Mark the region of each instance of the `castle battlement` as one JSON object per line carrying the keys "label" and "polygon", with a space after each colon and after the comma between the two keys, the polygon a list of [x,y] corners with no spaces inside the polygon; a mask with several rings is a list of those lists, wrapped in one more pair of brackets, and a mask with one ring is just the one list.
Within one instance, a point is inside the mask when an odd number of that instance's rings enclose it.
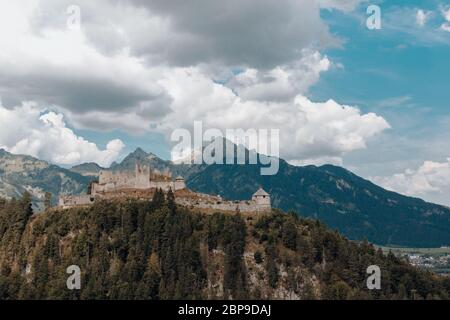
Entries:
{"label": "castle battlement", "polygon": [[173,180],[170,173],[166,172],[162,174],[158,171],[153,171],[149,168],[136,164],[135,172],[115,172],[107,170],[101,171],[99,175],[99,181],[91,183],[88,194],[75,196],[60,196],[59,201],[59,206],[63,208],[67,208],[92,205],[97,199],[105,199],[127,197],[142,199],[150,199],[156,189],[161,189],[166,192],[170,190],[174,191],[176,204],[187,207],[203,209],[207,210],[253,212],[267,212],[271,210],[270,195],[260,187],[253,195],[251,199],[236,201],[223,200],[222,197],[199,193],[187,189],[183,177],[179,176]]}
{"label": "castle battlement", "polygon": [[94,195],[121,191],[127,189],[136,189],[143,190],[160,188],[165,191],[171,189],[174,191],[186,188],[186,186],[183,178],[179,177],[173,181],[171,177],[171,173],[169,171],[163,172],[152,170],[146,166],[141,166],[138,162],[136,164],[134,172],[116,172],[108,170],[100,170],[98,183],[92,183],[91,188],[91,194]]}
{"label": "castle battlement", "polygon": [[108,170],[100,170],[98,182],[92,182],[87,195],[67,196],[60,196],[59,201],[59,207],[66,208],[91,205],[98,199],[104,199],[122,197],[133,197],[141,199],[150,198],[156,189],[161,189],[166,192],[172,190],[175,194],[175,199],[176,203],[183,206],[204,209],[224,211],[259,212],[267,212],[271,210],[271,204],[270,195],[260,187],[253,195],[251,199],[242,201],[228,201],[224,200],[219,196],[215,196],[193,192],[186,188],[185,182],[183,177],[179,176],[173,180],[170,172],[160,172],[136,163],[135,172],[116,172]]}

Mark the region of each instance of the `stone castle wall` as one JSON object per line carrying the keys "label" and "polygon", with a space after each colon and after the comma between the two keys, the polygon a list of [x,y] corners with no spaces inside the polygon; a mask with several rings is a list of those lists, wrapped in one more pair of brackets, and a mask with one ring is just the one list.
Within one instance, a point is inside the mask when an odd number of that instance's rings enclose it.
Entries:
{"label": "stone castle wall", "polygon": [[143,168],[137,164],[134,173],[128,172],[101,171],[99,175],[99,183],[91,183],[90,194],[78,196],[61,196],[59,202],[59,206],[64,208],[88,205],[94,203],[97,198],[106,198],[113,196],[130,194],[139,190],[145,192],[149,190],[161,189],[167,193],[170,189],[180,195],[175,197],[175,201],[179,204],[184,206],[223,211],[258,212],[266,212],[271,210],[270,195],[260,188],[253,196],[251,200],[241,201],[225,201],[219,196],[215,196],[197,193],[195,193],[187,189],[183,178],[179,177],[174,181],[170,178],[168,172],[158,176],[157,171],[151,171],[150,168]]}
{"label": "stone castle wall", "polygon": [[91,195],[80,195],[78,196],[64,196],[59,198],[59,203],[58,203],[60,207],[65,208],[80,206],[84,206],[93,204],[95,202],[95,198]]}
{"label": "stone castle wall", "polygon": [[150,189],[155,189],[159,188],[166,192],[170,190],[175,191],[181,190],[186,188],[186,186],[183,179],[180,181],[150,181]]}
{"label": "stone castle wall", "polygon": [[209,209],[223,211],[235,211],[239,210],[241,212],[266,212],[271,210],[270,206],[268,207],[264,205],[258,205],[255,201],[251,200],[245,201],[221,201],[215,202],[204,200],[195,200],[187,198],[175,198],[176,203],[183,206],[199,208],[204,209]]}
{"label": "stone castle wall", "polygon": [[[175,200],[177,204],[188,207],[194,207],[202,209],[210,209],[222,211],[234,211],[238,210],[241,212],[261,212],[270,211],[270,207],[258,204],[252,200],[246,201],[210,201],[202,199],[200,200],[195,200],[190,198],[176,197]],[[63,208],[67,208],[81,206],[85,206],[90,205],[94,203],[97,198],[91,195],[79,195],[77,196],[68,196],[60,197],[59,202],[59,206]]]}
{"label": "stone castle wall", "polygon": [[100,171],[99,176],[99,183],[92,183],[91,192],[93,195],[111,192],[114,192],[126,189],[153,189],[160,188],[167,192],[170,188],[174,191],[186,188],[184,180],[179,178],[174,181],[170,180],[170,173],[155,171],[151,172],[150,168],[136,165],[135,172],[116,172],[105,170]]}

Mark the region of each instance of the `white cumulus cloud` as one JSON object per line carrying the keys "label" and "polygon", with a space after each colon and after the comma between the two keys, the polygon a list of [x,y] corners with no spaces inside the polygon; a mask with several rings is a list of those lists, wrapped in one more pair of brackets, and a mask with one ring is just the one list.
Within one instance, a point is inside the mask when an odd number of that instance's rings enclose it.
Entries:
{"label": "white cumulus cloud", "polygon": [[123,141],[117,139],[109,141],[105,150],[100,150],[95,143],[90,142],[81,137],[76,135],[71,129],[67,127],[62,114],[44,110],[33,103],[25,103],[9,110],[0,105],[0,147],[10,152],[17,154],[26,154],[61,165],[72,165],[84,162],[95,162],[103,166],[108,166],[117,159],[124,147]]}
{"label": "white cumulus cloud", "polygon": [[354,9],[359,4],[363,2],[363,0],[318,0],[319,5],[323,8],[332,9],[336,9],[344,11],[350,11]]}
{"label": "white cumulus cloud", "polygon": [[[4,107],[11,107],[20,104],[24,101],[35,101],[42,105],[56,105],[80,117],[94,110],[109,112],[124,112],[137,114],[143,118],[153,120],[169,112],[168,106],[170,99],[157,83],[158,74],[156,70],[148,67],[139,59],[131,55],[126,47],[107,55],[91,44],[85,32],[66,28],[67,17],[64,6],[59,13],[51,11],[46,5],[35,1],[27,1],[27,3],[11,2],[0,4],[0,38],[2,42],[2,48],[0,56],[0,94]],[[32,18],[42,12],[48,12],[44,10],[48,8],[58,22],[58,28],[43,27],[37,28]],[[86,14],[87,9],[81,8],[82,14]]]}
{"label": "white cumulus cloud", "polygon": [[450,32],[450,6],[445,6],[447,7],[441,7],[441,12],[443,16],[446,21],[442,25],[441,23],[440,30],[442,30],[448,32]]}
{"label": "white cumulus cloud", "polygon": [[333,100],[329,100],[325,102],[315,102],[302,95],[297,95],[292,101],[282,102],[273,102],[250,100],[244,100],[229,88],[214,82],[195,68],[180,68],[168,72],[160,83],[168,90],[173,98],[171,108],[174,112],[170,113],[156,128],[168,133],[177,128],[192,129],[194,121],[202,121],[205,128],[218,128],[224,132],[226,128],[233,129],[280,129],[280,152],[282,157],[292,161],[305,161],[314,162],[319,158],[337,158],[348,152],[366,147],[366,141],[390,127],[385,119],[373,113],[362,114],[358,107],[342,105]]}
{"label": "white cumulus cloud", "polygon": [[408,169],[403,172],[387,177],[371,177],[373,181],[390,190],[414,196],[422,196],[435,193],[442,193],[450,191],[450,158],[445,162],[425,161],[418,169]]}
{"label": "white cumulus cloud", "polygon": [[[320,16],[320,8],[332,8],[348,12],[356,7],[359,1],[309,0],[187,1],[181,0],[77,1],[81,14],[81,30],[67,29],[67,8],[75,3],[69,0],[1,1],[0,6],[0,37],[2,44],[0,55],[0,93],[4,125],[1,132],[0,143],[10,151],[30,154],[60,164],[71,164],[94,160],[103,166],[116,159],[124,144],[114,139],[104,150],[76,135],[72,129],[66,126],[65,119],[76,129],[90,129],[96,131],[122,130],[135,134],[143,134],[153,131],[164,132],[168,138],[173,128],[191,128],[194,121],[203,121],[205,127],[226,128],[281,129],[281,155],[291,161],[320,161],[327,158],[339,163],[345,153],[365,147],[367,141],[390,126],[383,118],[373,113],[364,114],[355,106],[345,106],[333,100],[316,102],[306,98],[308,89],[318,81],[321,73],[330,69],[332,62],[318,50],[341,43],[329,32],[327,23]],[[33,101],[40,106],[51,106],[53,111],[41,114],[41,110],[29,106],[23,101]],[[10,117],[22,129],[19,133],[4,121]]]}
{"label": "white cumulus cloud", "polygon": [[445,7],[441,8],[443,9],[441,10],[444,17],[449,23],[450,21],[450,6],[446,6],[448,7],[443,8]]}
{"label": "white cumulus cloud", "polygon": [[441,30],[448,32],[450,32],[450,24],[446,23],[443,23],[440,27]]}
{"label": "white cumulus cloud", "polygon": [[307,92],[309,88],[319,80],[320,73],[329,70],[331,63],[327,57],[322,57],[318,51],[312,52],[304,51],[301,58],[288,65],[280,66],[267,71],[261,71],[256,69],[250,68],[238,74],[229,81],[226,85],[233,89],[243,100],[276,101],[285,101],[293,98],[298,94]]}

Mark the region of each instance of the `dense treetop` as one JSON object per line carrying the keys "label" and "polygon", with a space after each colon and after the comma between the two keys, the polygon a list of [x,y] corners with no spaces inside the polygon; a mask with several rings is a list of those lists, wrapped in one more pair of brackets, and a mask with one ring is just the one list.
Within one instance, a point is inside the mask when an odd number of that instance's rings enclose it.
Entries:
{"label": "dense treetop", "polygon": [[[244,216],[239,213],[206,215],[176,206],[171,193],[165,195],[158,190],[152,201],[125,200],[101,201],[90,207],[65,210],[50,209],[43,213],[33,215],[28,193],[18,200],[0,200],[0,299],[155,299],[260,298],[343,299],[370,299],[449,298],[450,280],[415,268],[391,254],[386,256],[367,242],[358,243],[350,241],[315,220],[300,219],[294,214],[288,214],[275,210],[272,214],[260,217]],[[373,264],[380,266],[382,273],[382,289],[369,291],[366,287],[366,267]],[[77,264],[81,270],[81,290],[68,290],[66,267]]]}

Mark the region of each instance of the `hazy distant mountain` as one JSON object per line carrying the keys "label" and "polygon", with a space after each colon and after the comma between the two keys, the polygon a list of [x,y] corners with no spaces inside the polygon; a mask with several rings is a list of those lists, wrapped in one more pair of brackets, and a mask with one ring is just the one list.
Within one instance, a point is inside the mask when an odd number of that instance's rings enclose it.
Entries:
{"label": "hazy distant mountain", "polygon": [[[260,176],[260,165],[195,165],[173,164],[139,148],[128,156],[120,163],[112,165],[113,170],[134,170],[136,161],[160,170],[167,169],[171,170],[174,176],[180,174],[185,177],[188,187],[195,191],[213,194],[218,194],[227,199],[248,199],[260,185],[271,194],[273,206],[286,210],[293,210],[303,216],[317,218],[323,221],[331,227],[339,230],[351,239],[367,239],[378,244],[391,244],[409,246],[435,246],[450,245],[450,208],[434,204],[388,191],[340,167],[328,165],[319,167],[313,166],[295,167],[280,159],[279,174],[272,176]],[[70,171],[27,156],[16,156],[0,150],[0,195],[17,196],[26,189],[34,190],[35,195],[49,190],[55,196],[61,193],[84,193],[92,177],[85,176],[101,169],[95,164],[85,164],[75,167]]]}
{"label": "hazy distant mountain", "polygon": [[135,169],[136,161],[142,165],[146,165],[159,170],[170,168],[172,162],[163,160],[151,153],[147,153],[143,150],[141,148],[137,148],[134,152],[131,153],[123,159],[121,163],[114,163],[111,167],[111,169],[116,170],[127,170],[131,171]]}
{"label": "hazy distant mountain", "polygon": [[106,168],[103,168],[97,164],[92,162],[88,163],[86,163],[75,166],[70,169],[72,171],[80,174],[84,176],[98,176],[99,172]]}
{"label": "hazy distant mountain", "polygon": [[35,206],[41,206],[44,199],[45,192],[52,193],[54,203],[56,203],[59,194],[76,194],[86,192],[89,182],[91,178],[83,176],[77,173],[48,163],[26,155],[14,155],[0,148],[0,196],[5,198],[20,197],[26,189],[32,194]]}

